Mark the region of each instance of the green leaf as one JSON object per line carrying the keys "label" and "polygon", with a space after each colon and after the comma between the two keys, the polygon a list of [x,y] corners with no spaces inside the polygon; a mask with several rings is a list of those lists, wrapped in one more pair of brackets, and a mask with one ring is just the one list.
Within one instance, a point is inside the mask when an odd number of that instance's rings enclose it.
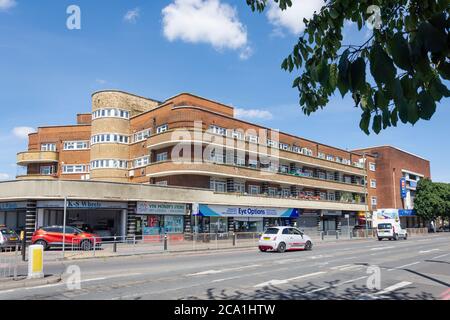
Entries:
{"label": "green leaf", "polygon": [[322,59],[320,63],[317,67],[318,80],[321,85],[323,86],[327,86],[329,79],[329,74],[330,74],[329,70],[329,66],[326,59]]}
{"label": "green leaf", "polygon": [[378,134],[381,130],[382,120],[382,116],[380,115],[376,115],[373,120],[372,128],[375,133]]}
{"label": "green leaf", "polygon": [[391,112],[390,118],[391,122],[391,124],[395,127],[397,126],[398,118],[398,109],[396,108],[394,108]]}
{"label": "green leaf", "polygon": [[336,64],[332,64],[330,67],[330,73],[329,82],[330,90],[332,93],[335,89],[337,85],[338,81],[338,69]]}
{"label": "green leaf", "polygon": [[363,92],[365,89],[366,71],[365,73],[366,67],[366,66],[365,62],[363,58],[359,57],[351,64],[351,69],[350,73],[351,77],[350,79],[352,90],[353,91],[358,91],[356,90]]}
{"label": "green leaf", "polygon": [[432,97],[435,101],[439,101],[444,97],[450,97],[450,90],[444,85],[442,83],[438,78],[434,78],[430,83],[430,86],[429,91]]}
{"label": "green leaf", "polygon": [[418,100],[419,108],[419,117],[425,120],[430,120],[436,110],[436,105],[434,100],[431,95],[427,92],[422,90],[419,94]]}
{"label": "green leaf", "polygon": [[374,97],[375,106],[381,109],[385,109],[388,107],[389,101],[384,95],[382,91],[381,90],[377,90]]}
{"label": "green leaf", "polygon": [[414,87],[413,80],[407,76],[404,76],[400,81],[404,97],[407,99],[411,100],[415,100],[416,98],[417,93]]}
{"label": "green leaf", "polygon": [[385,129],[391,125],[390,113],[388,108],[384,108],[386,109],[382,109],[382,115],[383,125],[383,129]]}
{"label": "green leaf", "polygon": [[371,115],[370,111],[366,110],[366,111],[362,113],[361,118],[360,124],[359,125],[361,130],[367,134],[368,135],[370,134],[369,129],[368,130],[369,126],[371,117]]}
{"label": "green leaf", "polygon": [[370,63],[370,67],[371,73],[378,85],[379,84],[387,84],[392,83],[396,75],[396,70],[393,64],[392,60],[377,42],[372,48],[369,55]]}
{"label": "green leaf", "polygon": [[408,109],[408,122],[409,122],[414,125],[419,119],[419,114],[417,106],[414,102],[411,101],[407,103]]}
{"label": "green leaf", "polygon": [[338,11],[335,8],[331,8],[330,13],[330,15],[332,19],[336,19],[340,16]]}
{"label": "green leaf", "polygon": [[293,83],[292,87],[294,88],[298,87],[301,79],[302,78],[298,77],[293,81]]}
{"label": "green leaf", "polygon": [[445,33],[438,29],[434,27],[431,23],[427,22],[422,22],[418,29],[418,36],[423,44],[425,49],[430,52],[437,53],[447,50],[447,37]]}
{"label": "green leaf", "polygon": [[396,65],[400,68],[407,71],[412,72],[413,68],[410,59],[410,54],[407,41],[400,32],[394,35],[388,42],[389,50]]}
{"label": "green leaf", "polygon": [[345,50],[341,56],[338,66],[338,82],[337,86],[343,98],[348,91],[350,86],[348,75],[350,73],[348,72],[350,63],[348,59],[349,52],[348,48],[347,50]]}

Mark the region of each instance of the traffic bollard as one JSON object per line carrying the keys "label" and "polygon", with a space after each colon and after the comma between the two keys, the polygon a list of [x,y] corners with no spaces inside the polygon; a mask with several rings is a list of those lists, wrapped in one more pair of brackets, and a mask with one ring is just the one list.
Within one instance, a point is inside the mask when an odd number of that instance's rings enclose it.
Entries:
{"label": "traffic bollard", "polygon": [[233,246],[236,246],[236,233],[233,233]]}
{"label": "traffic bollard", "polygon": [[22,261],[26,261],[26,237],[24,231],[22,231],[21,234],[22,240],[21,247]]}
{"label": "traffic bollard", "polygon": [[339,234],[340,233],[336,232],[336,237],[337,241],[339,238]]}
{"label": "traffic bollard", "polygon": [[168,241],[167,234],[165,234],[164,239],[164,251],[167,251],[168,247]]}
{"label": "traffic bollard", "polygon": [[117,251],[117,242],[116,241],[117,237],[115,236],[114,236],[113,251],[115,254]]}
{"label": "traffic bollard", "polygon": [[322,230],[321,235],[321,239],[324,240],[324,233]]}

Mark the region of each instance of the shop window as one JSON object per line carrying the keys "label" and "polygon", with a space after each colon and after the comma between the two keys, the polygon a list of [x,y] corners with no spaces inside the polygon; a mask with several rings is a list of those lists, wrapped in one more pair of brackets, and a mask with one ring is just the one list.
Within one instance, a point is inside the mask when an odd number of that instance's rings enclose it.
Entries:
{"label": "shop window", "polygon": [[221,217],[210,217],[210,228],[209,228],[211,233],[224,233],[228,232],[228,223],[227,218]]}
{"label": "shop window", "polygon": [[184,216],[181,215],[177,216],[173,216],[167,215],[165,216],[164,217],[164,228],[166,233],[172,234],[183,233],[184,229]]}

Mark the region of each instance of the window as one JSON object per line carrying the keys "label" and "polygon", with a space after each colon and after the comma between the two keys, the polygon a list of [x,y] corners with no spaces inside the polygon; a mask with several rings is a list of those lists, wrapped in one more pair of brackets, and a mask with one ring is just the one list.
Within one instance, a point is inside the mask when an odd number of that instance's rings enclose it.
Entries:
{"label": "window", "polygon": [[290,146],[287,144],[283,143],[279,143],[279,148],[283,150],[290,150]]}
{"label": "window", "polygon": [[327,197],[328,200],[330,201],[334,201],[336,200],[335,193],[333,192],[328,192]]}
{"label": "window", "polygon": [[334,161],[334,157],[331,155],[327,155],[326,158],[326,160],[333,161]]}
{"label": "window", "polygon": [[319,171],[318,174],[318,178],[321,179],[326,179],[326,173],[324,172]]}
{"label": "window", "polygon": [[168,153],[166,152],[162,152],[164,153],[158,153],[156,157],[156,161],[158,162],[165,161],[168,159]]}
{"label": "window", "polygon": [[114,108],[102,108],[92,112],[92,119],[102,118],[109,117],[118,118],[129,119],[130,117],[130,112],[125,110]]}
{"label": "window", "polygon": [[150,137],[150,129],[146,129],[148,130],[143,130],[138,132],[134,134],[134,142],[144,141],[145,140],[149,137]]}
{"label": "window", "polygon": [[275,148],[278,148],[279,147],[277,142],[269,139],[267,139],[267,146]]}
{"label": "window", "polygon": [[325,154],[320,152],[318,154],[318,158],[323,159],[325,159]]}
{"label": "window", "polygon": [[234,191],[240,193],[245,193],[245,184],[242,182],[236,182],[235,180],[234,185]]}
{"label": "window", "polygon": [[66,141],[68,142],[64,142],[63,150],[85,150],[89,149],[89,145],[88,141]]}
{"label": "window", "polygon": [[312,150],[311,150],[307,148],[302,148],[302,150],[301,150],[303,154],[310,156],[314,155],[312,154]]}
{"label": "window", "polygon": [[376,171],[376,164],[371,162],[369,164],[369,170],[372,171]]}
{"label": "window", "polygon": [[342,163],[342,158],[340,157],[336,157],[335,161],[339,163]]}
{"label": "window", "polygon": [[94,169],[127,169],[127,161],[125,160],[108,159],[104,159],[102,160],[97,160],[91,161],[90,168],[91,166],[91,170]]}
{"label": "window", "polygon": [[259,142],[258,136],[251,135],[247,135],[247,140],[252,143],[258,143],[258,140]]}
{"label": "window", "polygon": [[155,183],[155,185],[162,186],[168,186],[168,181],[159,181]]}
{"label": "window", "polygon": [[210,189],[215,191],[216,192],[226,192],[226,183],[227,182],[218,180],[212,179],[210,181]]}
{"label": "window", "polygon": [[209,158],[208,160],[212,162],[219,163],[224,163],[224,157],[223,153],[218,152],[214,149],[210,151]]}
{"label": "window", "polygon": [[275,197],[277,194],[277,189],[272,187],[269,187],[268,190],[268,195],[272,197]]}
{"label": "window", "polygon": [[113,133],[110,133],[106,134],[101,134],[95,135],[91,137],[91,145],[93,145],[99,143],[113,143],[128,144],[129,142],[129,137],[125,135],[117,134]]}
{"label": "window", "polygon": [[372,188],[376,188],[376,180],[375,179],[371,179],[370,182],[371,189]]}
{"label": "window", "polygon": [[235,130],[233,130],[232,135],[231,133],[232,138],[238,139],[239,140],[243,140],[243,136],[242,132]]}
{"label": "window", "polygon": [[145,157],[138,158],[134,160],[134,168],[142,167],[148,165],[150,162],[150,157],[148,156],[143,156]]}
{"label": "window", "polygon": [[56,151],[56,144],[54,143],[43,143],[45,144],[41,144],[41,151]]}
{"label": "window", "polygon": [[209,127],[209,131],[212,133],[225,136],[226,134],[227,136],[227,129],[213,125],[210,125]]}
{"label": "window", "polygon": [[302,153],[301,148],[297,146],[293,146],[292,149],[292,151],[298,153]]}
{"label": "window", "polygon": [[376,204],[377,206],[377,197],[376,196],[372,196],[371,199],[371,205],[375,206]]}
{"label": "window", "polygon": [[281,192],[282,196],[284,197],[288,197],[292,194],[291,193],[289,188],[283,188]]}
{"label": "window", "polygon": [[258,162],[257,160],[249,159],[248,164],[249,167],[253,168],[257,168],[258,166]]}
{"label": "window", "polygon": [[289,167],[286,165],[281,165],[279,168],[279,172],[282,173],[286,173],[286,175],[289,171]]}
{"label": "window", "polygon": [[249,185],[249,194],[255,195],[260,193],[260,187],[255,185]]}
{"label": "window", "polygon": [[168,130],[168,126],[169,125],[166,124],[162,125],[158,127],[157,128],[157,134],[159,134],[167,131]]}
{"label": "window", "polygon": [[62,169],[63,174],[70,174],[87,173],[88,171],[88,165],[64,165],[63,164]]}
{"label": "window", "polygon": [[44,166],[40,167],[40,174],[43,175],[51,175],[55,173],[54,167],[52,166]]}
{"label": "window", "polygon": [[236,165],[240,166],[244,166],[246,165],[245,158],[243,157],[236,157],[235,164],[236,162]]}

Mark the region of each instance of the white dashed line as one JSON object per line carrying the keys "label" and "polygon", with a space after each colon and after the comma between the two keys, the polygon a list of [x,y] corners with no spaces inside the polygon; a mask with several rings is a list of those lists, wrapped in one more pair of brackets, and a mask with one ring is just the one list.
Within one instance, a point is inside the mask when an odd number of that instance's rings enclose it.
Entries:
{"label": "white dashed line", "polygon": [[297,280],[309,277],[315,276],[326,273],[327,272],[315,272],[317,273],[313,273],[300,276],[287,279],[283,280],[274,279],[263,283],[258,284],[254,286],[255,288],[260,287],[272,286],[276,285],[287,284],[288,282]]}

